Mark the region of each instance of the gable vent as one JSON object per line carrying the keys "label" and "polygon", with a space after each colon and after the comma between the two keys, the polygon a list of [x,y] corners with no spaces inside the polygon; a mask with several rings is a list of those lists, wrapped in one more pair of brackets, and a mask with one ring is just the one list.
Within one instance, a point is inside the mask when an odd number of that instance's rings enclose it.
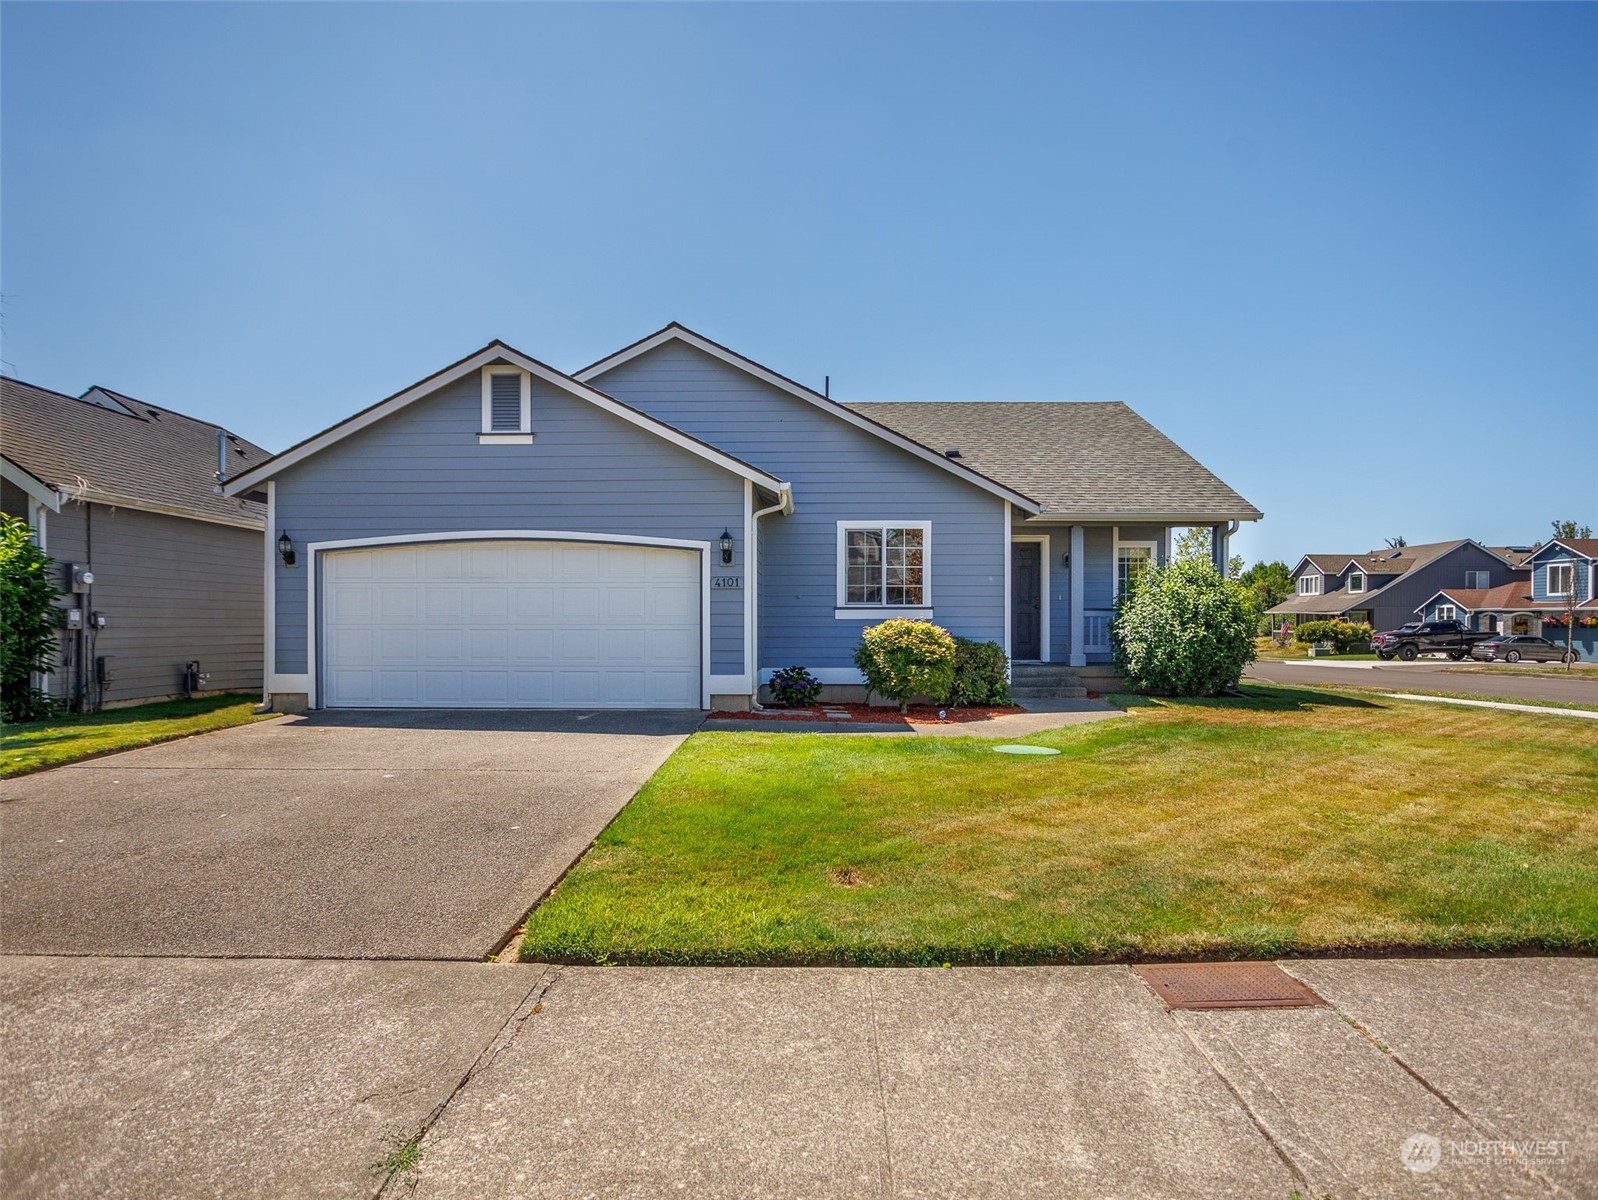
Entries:
{"label": "gable vent", "polygon": [[495,374],[490,377],[491,394],[490,403],[491,430],[498,432],[516,432],[521,430],[521,390],[522,384],[520,376],[508,374]]}

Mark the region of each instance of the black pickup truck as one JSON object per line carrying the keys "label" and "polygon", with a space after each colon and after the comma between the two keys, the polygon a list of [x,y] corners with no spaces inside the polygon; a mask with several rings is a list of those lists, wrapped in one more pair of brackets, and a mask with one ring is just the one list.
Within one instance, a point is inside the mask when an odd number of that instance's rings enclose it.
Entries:
{"label": "black pickup truck", "polygon": [[1492,637],[1493,633],[1472,631],[1457,619],[1408,623],[1397,630],[1378,633],[1372,637],[1371,649],[1380,659],[1389,660],[1397,657],[1405,661],[1414,661],[1420,654],[1445,653],[1455,661],[1466,658],[1477,643]]}

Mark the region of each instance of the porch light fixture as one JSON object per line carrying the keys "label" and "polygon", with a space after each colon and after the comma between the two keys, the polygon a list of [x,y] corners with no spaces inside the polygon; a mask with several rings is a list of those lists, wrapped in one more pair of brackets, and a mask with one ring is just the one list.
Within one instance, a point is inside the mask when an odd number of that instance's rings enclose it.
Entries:
{"label": "porch light fixture", "polygon": [[1070,553],[1068,551],[1062,553],[1061,558],[1061,563],[1062,567],[1069,568],[1070,564]]}
{"label": "porch light fixture", "polygon": [[283,531],[277,541],[277,549],[282,561],[285,566],[293,566],[296,562],[296,554],[292,540],[287,533]]}
{"label": "porch light fixture", "polygon": [[733,560],[733,539],[729,529],[725,528],[719,539],[719,545],[721,556],[721,560],[724,565],[730,565]]}

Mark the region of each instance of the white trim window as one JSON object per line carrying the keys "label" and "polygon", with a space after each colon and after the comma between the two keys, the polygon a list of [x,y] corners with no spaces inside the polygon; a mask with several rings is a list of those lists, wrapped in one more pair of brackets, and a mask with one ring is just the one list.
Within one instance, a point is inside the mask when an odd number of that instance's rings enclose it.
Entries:
{"label": "white trim window", "polygon": [[1435,609],[1434,614],[1434,620],[1439,621],[1453,621],[1458,619],[1458,615],[1456,606],[1452,604],[1438,604]]}
{"label": "white trim window", "polygon": [[1305,596],[1317,596],[1322,594],[1322,576],[1318,574],[1307,574],[1299,577],[1297,581],[1297,594]]}
{"label": "white trim window", "polygon": [[1366,592],[1366,575],[1360,571],[1351,571],[1347,577],[1347,591],[1352,594],[1360,594]]}
{"label": "white trim window", "polygon": [[530,444],[532,440],[531,417],[531,377],[528,372],[513,366],[496,365],[484,367],[481,373],[481,430],[478,442],[488,444]]}
{"label": "white trim window", "polygon": [[1548,596],[1570,596],[1574,588],[1574,564],[1570,562],[1557,562],[1546,565],[1546,588]]}
{"label": "white trim window", "polygon": [[837,526],[837,604],[840,609],[923,610],[931,606],[930,586],[931,522],[841,522]]}
{"label": "white trim window", "polygon": [[1116,542],[1116,597],[1127,595],[1131,585],[1156,563],[1158,554],[1158,543],[1152,541]]}

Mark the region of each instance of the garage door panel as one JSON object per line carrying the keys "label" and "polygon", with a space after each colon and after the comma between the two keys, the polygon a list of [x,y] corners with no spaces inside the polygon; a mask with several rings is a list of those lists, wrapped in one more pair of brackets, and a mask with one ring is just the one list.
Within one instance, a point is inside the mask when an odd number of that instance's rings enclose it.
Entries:
{"label": "garage door panel", "polygon": [[332,706],[625,707],[698,707],[700,702],[702,570],[695,552],[643,546],[510,541],[389,547],[324,555],[324,702]]}

